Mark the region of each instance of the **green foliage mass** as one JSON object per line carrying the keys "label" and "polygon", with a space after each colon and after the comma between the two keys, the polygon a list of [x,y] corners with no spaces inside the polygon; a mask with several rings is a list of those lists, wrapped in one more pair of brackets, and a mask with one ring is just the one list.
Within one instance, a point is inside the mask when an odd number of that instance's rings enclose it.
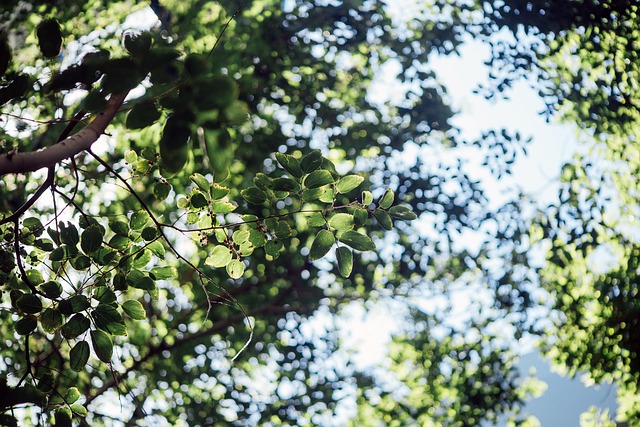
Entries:
{"label": "green foliage mass", "polygon": [[[0,424],[107,425],[336,425],[348,417],[353,425],[476,425],[510,415],[515,424],[527,422],[522,402],[537,390],[534,383],[523,383],[514,365],[518,355],[498,330],[511,331],[515,339],[542,332],[536,315],[545,305],[537,283],[554,295],[554,309],[562,314],[548,353],[572,369],[589,369],[594,380],[612,378],[624,385],[625,417],[632,420],[638,381],[635,328],[638,246],[623,219],[638,212],[636,176],[640,165],[636,141],[635,58],[622,45],[636,43],[635,8],[622,8],[615,2],[438,2],[420,7],[412,17],[401,17],[384,2],[230,1],[35,1],[11,0],[0,5],[0,292]],[[488,130],[480,141],[465,142],[451,122],[453,111],[429,61],[433,54],[454,54],[468,33],[486,39],[494,48],[495,87],[484,88],[491,97],[534,69],[550,111],[595,133],[608,170],[594,170],[586,157],[564,167],[560,203],[531,222],[522,215],[528,200],[518,196],[492,210],[481,184],[460,160],[449,162],[436,154],[474,149],[497,178],[509,173],[525,141],[503,129]],[[375,370],[358,367],[338,323],[355,305],[397,308],[394,319],[405,319],[390,344],[387,365]],[[398,66],[398,101],[375,97],[378,74],[391,61]],[[588,270],[589,256],[605,243],[617,257],[617,266],[600,276]],[[547,266],[539,272],[529,264],[529,250],[536,238],[552,243]],[[26,165],[83,142],[82,148],[34,168],[8,172],[24,158]],[[156,16],[151,30],[124,28],[140,10]],[[530,45],[492,38],[504,29],[529,34]],[[471,298],[467,317],[453,321],[453,299]],[[481,242],[476,249],[460,248],[459,236],[473,235]],[[603,213],[617,209],[624,213],[610,221]],[[115,404],[122,408],[117,415],[101,410]],[[599,176],[613,187],[594,185]],[[625,174],[611,173],[622,162]]]}

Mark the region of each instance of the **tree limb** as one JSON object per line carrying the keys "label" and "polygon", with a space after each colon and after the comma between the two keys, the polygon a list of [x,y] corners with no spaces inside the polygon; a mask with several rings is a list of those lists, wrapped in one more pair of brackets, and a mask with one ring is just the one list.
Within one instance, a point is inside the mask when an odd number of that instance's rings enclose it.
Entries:
{"label": "tree limb", "polygon": [[107,104],[106,108],[97,115],[94,120],[82,129],[73,135],[56,144],[39,151],[20,153],[11,153],[0,156],[0,176],[12,174],[32,172],[46,167],[50,167],[65,159],[73,157],[79,153],[90,148],[93,144],[104,132],[115,116],[123,102],[127,94],[112,95]]}

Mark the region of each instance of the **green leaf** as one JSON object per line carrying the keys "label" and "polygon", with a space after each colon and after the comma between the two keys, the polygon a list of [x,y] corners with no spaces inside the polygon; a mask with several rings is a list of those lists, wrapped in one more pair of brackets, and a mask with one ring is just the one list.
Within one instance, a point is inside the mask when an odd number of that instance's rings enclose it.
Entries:
{"label": "green leaf", "polygon": [[75,414],[80,415],[78,416],[84,417],[88,415],[88,411],[87,410],[83,405],[79,404],[71,404],[70,407],[71,411]]}
{"label": "green leaf", "polygon": [[40,289],[44,294],[47,297],[51,299],[57,299],[61,294],[63,289],[60,283],[56,281],[49,281],[40,285]]}
{"label": "green leaf", "polygon": [[253,179],[255,186],[265,191],[266,191],[272,188],[273,184],[272,183],[272,179],[263,173],[257,173]]}
{"label": "green leaf", "polygon": [[275,259],[279,256],[282,251],[283,251],[284,247],[283,243],[279,240],[269,240],[265,245],[265,251],[268,256],[270,256]]}
{"label": "green leaf", "polygon": [[329,251],[335,242],[335,238],[334,234],[330,231],[325,229],[321,229],[316,235],[309,252],[309,259],[313,261],[313,260],[317,260],[325,256]]}
{"label": "green leaf", "polygon": [[262,190],[256,187],[250,187],[241,191],[241,195],[247,202],[258,205],[263,204],[267,199],[266,193]]}
{"label": "green leaf", "polygon": [[83,295],[75,295],[67,299],[60,301],[58,308],[65,316],[69,316],[75,313],[77,313],[85,310],[91,306],[90,301]]}
{"label": "green leaf", "polygon": [[65,394],[64,399],[67,404],[72,404],[76,402],[81,396],[81,394],[78,389],[78,388],[74,387],[70,387]]}
{"label": "green leaf", "polygon": [[92,297],[100,302],[100,303],[107,304],[115,302],[117,298],[113,290],[107,286],[94,286]]}
{"label": "green leaf", "polygon": [[96,327],[109,333],[112,335],[126,335],[126,328],[122,316],[112,304],[99,304],[92,312],[92,316]]}
{"label": "green leaf", "polygon": [[361,176],[357,175],[348,175],[341,178],[336,184],[336,189],[338,193],[344,194],[349,192],[358,187],[365,179]]}
{"label": "green leaf", "polygon": [[144,308],[140,302],[136,300],[128,300],[123,303],[122,306],[123,311],[130,317],[135,320],[144,320],[146,317],[146,312]]}
{"label": "green leaf", "polygon": [[390,216],[397,219],[410,221],[417,219],[417,216],[409,207],[401,205],[397,205],[390,208],[388,212]]}
{"label": "green leaf", "polygon": [[352,252],[347,248],[343,246],[337,248],[336,253],[337,260],[338,264],[338,269],[341,276],[346,278],[350,276],[353,268],[353,256]]}
{"label": "green leaf", "polygon": [[65,247],[59,247],[55,249],[49,254],[49,260],[54,262],[57,261],[61,261],[64,259],[68,258],[68,255]]}
{"label": "green leaf", "polygon": [[310,227],[319,227],[324,226],[327,222],[327,221],[324,216],[321,212],[313,212],[308,214],[307,219],[307,225]]}
{"label": "green leaf", "polygon": [[[136,103],[126,116],[126,127],[130,129],[141,129],[152,125],[160,119],[161,113],[154,101],[150,100],[146,100],[141,102]],[[131,164],[136,160],[132,161],[126,160],[126,154],[124,159]]]}
{"label": "green leaf", "polygon": [[[54,423],[55,427],[72,427],[72,415],[71,410],[67,407],[61,407],[56,409],[54,415]],[[82,368],[78,370],[79,372]]]}
{"label": "green leaf", "polygon": [[49,58],[54,58],[58,56],[60,52],[62,43],[62,35],[60,26],[55,19],[46,19],[39,23],[36,29],[36,34],[40,50],[44,57]]}
{"label": "green leaf", "polygon": [[84,340],[79,342],[70,350],[69,357],[70,365],[71,369],[77,372],[83,371],[89,359],[90,349],[89,344]]}
{"label": "green leaf", "polygon": [[136,162],[138,158],[136,151],[132,150],[127,150],[125,153],[124,158],[126,163],[132,164]]}
{"label": "green leaf", "polygon": [[224,214],[232,212],[236,209],[236,206],[229,202],[219,201],[213,201],[211,204],[211,211],[215,214]]}
{"label": "green leaf", "polygon": [[259,230],[255,229],[251,229],[250,232],[249,241],[253,247],[257,248],[261,247],[265,245],[267,241],[267,238],[263,232]]}
{"label": "green leaf", "polygon": [[205,264],[217,268],[226,267],[230,262],[233,256],[232,250],[226,246],[222,245],[216,245],[211,252],[210,256],[205,260]]}
{"label": "green leaf", "polygon": [[362,192],[362,197],[361,195],[362,201],[362,203],[365,207],[373,203],[373,196],[371,192],[366,190]]}
{"label": "green leaf", "polygon": [[388,209],[393,203],[394,199],[394,195],[393,191],[389,188],[390,189],[387,189],[382,197],[379,202],[379,207],[383,209]]}
{"label": "green leaf", "polygon": [[352,248],[361,251],[368,251],[377,249],[374,243],[368,236],[359,233],[355,231],[347,231],[339,237],[339,240]]}
{"label": "green leaf", "polygon": [[75,247],[79,241],[79,235],[77,229],[74,225],[69,222],[67,226],[62,222],[59,223],[60,232],[60,236],[61,242],[67,245]]}
{"label": "green leaf", "polygon": [[317,188],[334,182],[334,179],[331,173],[327,170],[317,170],[306,176],[304,181],[304,185],[308,188]]}
{"label": "green leaf", "polygon": [[51,308],[47,308],[42,312],[40,319],[41,324],[44,331],[48,333],[52,333],[62,326],[63,322],[63,317],[61,313],[58,309]]}
{"label": "green leaf", "polygon": [[240,260],[234,259],[226,266],[226,270],[228,274],[231,278],[236,279],[240,278],[244,274],[245,268],[245,267],[244,263]]}
{"label": "green leaf", "polygon": [[91,264],[91,259],[84,255],[78,255],[78,256],[70,260],[70,262],[74,269],[79,270],[84,270],[89,268]]}
{"label": "green leaf", "polygon": [[161,240],[157,240],[147,245],[147,249],[148,249],[155,255],[160,258],[164,258],[166,252],[163,244]]}
{"label": "green leaf", "polygon": [[117,220],[113,221],[109,221],[109,228],[117,235],[127,237],[129,234],[129,225],[125,222]]}
{"label": "green leaf", "polygon": [[323,161],[322,154],[320,150],[313,150],[302,158],[300,162],[302,170],[306,174],[313,172],[321,166]]}
{"label": "green leaf", "polygon": [[301,178],[303,176],[303,172],[301,168],[300,162],[294,157],[290,155],[279,153],[275,154],[276,159],[281,166],[289,173],[293,176],[297,178]]}
{"label": "green leaf", "polygon": [[178,276],[178,273],[176,268],[172,266],[155,266],[150,271],[150,276],[155,280],[165,280],[179,277]]}
{"label": "green leaf", "polygon": [[169,183],[165,182],[158,182],[154,184],[153,190],[153,194],[156,199],[156,200],[161,201],[165,200],[169,195],[171,190],[171,186]]}
{"label": "green leaf", "polygon": [[127,248],[132,244],[132,240],[127,237],[119,235],[114,235],[109,241],[109,246],[113,247],[117,249],[123,250]]}
{"label": "green leaf", "polygon": [[283,221],[280,221],[275,228],[271,229],[270,231],[275,234],[275,236],[279,239],[284,239],[290,237],[292,234],[292,230],[290,226],[287,222]]}
{"label": "green leaf", "polygon": [[35,295],[31,294],[24,294],[17,300],[16,304],[17,308],[26,313],[32,314],[39,313],[43,307],[40,298]]}
{"label": "green leaf", "polygon": [[108,364],[111,360],[113,352],[113,343],[111,337],[105,332],[101,330],[97,329],[95,330],[91,330],[90,335],[91,335],[92,343],[93,348],[96,355],[100,360]]}
{"label": "green leaf", "polygon": [[308,202],[320,199],[324,193],[328,191],[328,187],[327,186],[323,186],[321,187],[310,189],[305,189],[302,193],[302,199],[306,202]]}
{"label": "green leaf", "polygon": [[27,315],[19,320],[15,323],[14,328],[15,332],[20,335],[25,335],[29,334],[36,329],[37,325],[37,319],[32,315]]}
{"label": "green leaf", "polygon": [[392,220],[387,212],[381,209],[376,209],[373,211],[373,215],[382,227],[387,230],[392,230],[393,226]]}
{"label": "green leaf", "polygon": [[336,230],[340,231],[344,231],[348,230],[353,229],[354,225],[354,216],[350,214],[346,213],[338,213],[329,218],[329,223],[330,227]]}
{"label": "green leaf", "polygon": [[299,186],[297,182],[292,179],[288,178],[276,178],[272,180],[272,190],[278,192],[294,192],[298,190]]}
{"label": "green leaf", "polygon": [[211,185],[207,178],[204,176],[198,173],[194,173],[190,176],[190,180],[196,184],[202,191],[208,193],[210,189]]}
{"label": "green leaf", "polygon": [[81,236],[81,247],[84,253],[88,255],[98,250],[102,245],[103,241],[103,237],[102,232],[99,226],[94,224],[86,228],[83,232]]}
{"label": "green leaf", "polygon": [[149,291],[154,290],[156,286],[153,280],[148,276],[143,273],[139,270],[133,269],[128,273],[126,277],[126,281],[128,285],[135,288]]}
{"label": "green leaf", "polygon": [[365,225],[368,219],[368,211],[365,209],[358,208],[354,210],[354,220],[355,226],[359,227]]}
{"label": "green leaf", "polygon": [[201,209],[207,206],[208,202],[207,197],[202,193],[197,191],[192,194],[190,201],[191,206],[196,209]]}
{"label": "green leaf", "polygon": [[151,219],[147,211],[143,210],[138,210],[132,214],[130,221],[130,225],[131,229],[139,231],[145,228],[145,227],[151,220]]}
{"label": "green leaf", "polygon": [[26,271],[26,278],[29,282],[31,284],[35,286],[41,285],[44,281],[44,280],[40,271],[38,270],[32,269]]}
{"label": "green leaf", "polygon": [[229,194],[230,190],[228,187],[222,186],[216,183],[213,183],[210,188],[209,192],[212,200],[217,200],[221,199],[225,197]]}
{"label": "green leaf", "polygon": [[63,337],[67,339],[71,339],[75,338],[84,333],[89,329],[90,325],[90,321],[87,317],[80,313],[76,313],[63,325],[61,330]]}
{"label": "green leaf", "polygon": [[142,238],[146,241],[151,241],[155,239],[158,235],[158,229],[154,226],[150,227],[146,227],[142,230],[141,235]]}
{"label": "green leaf", "polygon": [[237,244],[239,245],[244,243],[244,242],[248,241],[250,234],[249,230],[245,229],[241,229],[233,232],[232,236],[232,240]]}

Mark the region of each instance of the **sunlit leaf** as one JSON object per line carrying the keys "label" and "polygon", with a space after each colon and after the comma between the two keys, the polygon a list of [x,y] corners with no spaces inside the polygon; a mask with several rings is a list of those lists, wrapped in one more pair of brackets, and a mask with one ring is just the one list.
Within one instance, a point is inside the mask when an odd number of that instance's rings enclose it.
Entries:
{"label": "sunlit leaf", "polygon": [[313,261],[321,258],[325,256],[329,251],[335,242],[335,238],[334,234],[330,231],[325,229],[321,229],[316,235],[310,249],[309,254],[309,259]]}

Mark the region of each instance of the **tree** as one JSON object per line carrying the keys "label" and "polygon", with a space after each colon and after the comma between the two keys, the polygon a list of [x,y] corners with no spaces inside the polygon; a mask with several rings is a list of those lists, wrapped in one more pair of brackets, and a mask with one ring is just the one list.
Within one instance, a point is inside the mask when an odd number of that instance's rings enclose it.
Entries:
{"label": "tree", "polygon": [[[637,179],[640,168],[640,152],[638,146],[638,80],[640,75],[637,46],[640,41],[637,3],[622,1],[508,1],[504,2],[479,2],[471,7],[483,16],[468,28],[491,39],[494,47],[492,63],[497,77],[496,86],[486,92],[489,97],[526,73],[536,76],[535,83],[547,102],[547,113],[564,121],[577,124],[583,131],[581,138],[586,147],[562,168],[558,202],[540,211],[532,233],[532,239],[547,245],[547,264],[541,271],[541,285],[553,295],[554,321],[545,341],[546,352],[571,375],[587,371],[589,381],[614,381],[619,388],[618,420],[636,424],[640,416],[638,410],[640,377],[637,323],[638,315],[638,233],[637,216],[640,208]],[[497,33],[505,30],[513,37],[491,38]]]}
{"label": "tree", "polygon": [[[398,21],[382,2],[261,2],[151,1],[161,26],[148,32],[122,28],[128,14],[145,6],[131,1],[15,1],[3,2],[0,53],[3,152],[0,159],[2,321],[0,328],[3,339],[0,386],[2,422],[106,425],[157,420],[168,424],[293,425],[336,423],[345,394],[361,400],[359,414],[382,414],[409,423],[428,419],[434,400],[415,399],[417,384],[434,395],[467,397],[432,415],[445,425],[473,425],[519,409],[524,397],[512,366],[515,354],[500,351],[488,331],[498,325],[511,327],[518,334],[534,328],[525,311],[536,302],[529,294],[534,284],[523,242],[528,229],[518,216],[518,200],[489,212],[480,182],[468,174],[462,160],[396,161],[416,149],[428,152],[467,146],[448,121],[453,113],[429,64],[429,54],[454,52],[466,28],[461,9],[432,9],[409,21]],[[317,318],[336,316],[353,302],[394,299],[405,306],[408,322],[393,344],[393,373],[413,391],[402,407],[389,409],[385,378],[341,363],[339,330],[314,333]],[[495,296],[495,305],[442,334],[432,333],[432,323],[447,328],[447,313],[437,316],[414,300],[419,292],[447,295],[470,284]],[[486,157],[497,155],[496,174],[507,172],[523,141],[498,130],[477,143]],[[389,60],[400,65],[401,102],[374,98],[370,89],[378,70]],[[457,235],[473,230],[487,241],[475,252],[456,246]],[[418,214],[435,233],[419,233],[405,222]],[[416,368],[410,377],[398,369],[406,361]],[[460,381],[443,381],[443,374],[454,370]],[[120,405],[118,415],[104,412],[104,405]],[[378,393],[380,405],[361,397]],[[431,350],[438,365],[423,358]],[[477,393],[485,384],[491,393]]]}

